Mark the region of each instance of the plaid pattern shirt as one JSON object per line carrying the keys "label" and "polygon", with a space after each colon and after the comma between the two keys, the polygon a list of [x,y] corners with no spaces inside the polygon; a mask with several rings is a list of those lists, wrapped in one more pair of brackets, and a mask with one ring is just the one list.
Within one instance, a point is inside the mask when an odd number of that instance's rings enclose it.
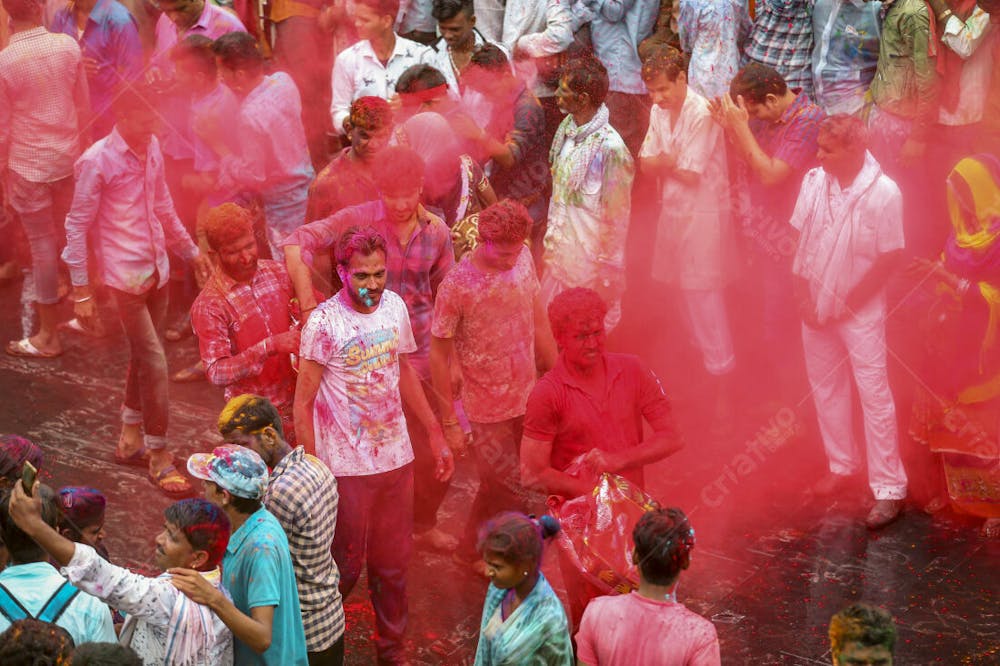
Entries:
{"label": "plaid pattern shirt", "polygon": [[295,245],[301,248],[307,261],[317,252],[328,249],[334,245],[342,232],[353,226],[374,228],[385,238],[387,246],[386,268],[387,274],[386,289],[396,292],[401,296],[408,310],[417,350],[409,359],[416,362],[418,371],[423,369],[422,362],[428,358],[435,296],[443,278],[454,263],[454,259],[450,231],[441,219],[420,207],[417,212],[418,228],[406,244],[402,244],[387,218],[384,205],[380,200],[346,208],[327,218],[312,222],[297,229],[286,238],[282,245]]}
{"label": "plaid pattern shirt", "polygon": [[264,505],[277,519],[287,535],[297,584],[302,619],[308,652],[320,652],[331,647],[344,633],[345,621],[339,585],[340,574],[331,552],[331,545],[334,537],[339,499],[336,480],[332,473],[319,459],[305,453],[303,447],[297,447],[274,467],[263,500]]}
{"label": "plaid pattern shirt", "polygon": [[296,379],[288,354],[274,354],[274,344],[265,344],[270,337],[288,331],[292,326],[290,300],[295,296],[291,282],[283,263],[261,259],[254,277],[247,283],[237,283],[220,271],[216,272],[191,306],[192,326],[199,339],[200,355],[206,369],[206,375],[213,384],[225,387],[225,399],[246,393],[260,395],[269,399],[280,411],[293,402]]}
{"label": "plaid pattern shirt", "polygon": [[74,163],[81,151],[77,110],[90,104],[80,48],[74,40],[66,35],[49,33],[45,28],[39,27],[11,35],[10,43],[0,54],[0,171],[7,167],[27,181],[38,183],[54,182],[72,175]]}
{"label": "plaid pattern shirt", "polygon": [[777,185],[765,185],[748,173],[745,164],[741,168],[741,178],[749,184],[736,190],[743,219],[744,233],[773,233],[773,225],[778,224],[782,228],[789,222],[804,174],[816,165],[817,143],[819,125],[827,115],[804,94],[800,93],[777,121],[773,123],[755,120],[750,121],[750,128],[762,150],[768,155],[784,162],[792,168],[792,176]]}
{"label": "plaid pattern shirt", "polygon": [[757,3],[756,18],[745,52],[749,59],[774,68],[784,77],[788,86],[795,90],[801,90],[810,96],[813,96],[812,65],[813,34],[810,3],[805,0],[763,0]]}

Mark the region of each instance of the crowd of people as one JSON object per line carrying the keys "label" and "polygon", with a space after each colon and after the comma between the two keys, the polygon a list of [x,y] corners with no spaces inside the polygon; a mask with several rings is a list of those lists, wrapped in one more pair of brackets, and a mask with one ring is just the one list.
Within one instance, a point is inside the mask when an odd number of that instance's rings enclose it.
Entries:
{"label": "crowd of people", "polygon": [[[879,530],[898,518],[908,498],[933,513],[947,507],[983,518],[986,537],[1000,537],[1000,344],[1000,66],[1000,4],[994,0],[660,0],[275,0],[266,6],[198,0],[2,0],[0,23],[1,278],[21,277],[21,334],[5,352],[40,364],[64,354],[63,336],[103,336],[117,317],[130,349],[115,462],[145,468],[155,489],[174,499],[157,542],[158,579],[111,565],[92,521],[71,511],[104,503],[97,490],[12,486],[0,522],[10,564],[0,580],[24,616],[6,618],[54,645],[67,638],[30,622],[55,615],[73,643],[106,642],[116,637],[110,608],[126,614],[119,636],[145,663],[340,664],[345,656],[343,603],[366,569],[380,663],[406,663],[407,572],[415,545],[453,553],[454,562],[490,578],[475,663],[718,664],[716,629],[676,601],[675,587],[696,540],[683,510],[648,511],[633,528],[636,592],[603,599],[572,562],[559,560],[569,599],[568,614],[540,569],[543,543],[560,525],[543,511],[545,496],[587,497],[606,473],[646,489],[646,468],[685,446],[661,381],[640,356],[606,350],[638,273],[649,308],[673,304],[709,386],[710,437],[723,437],[743,396],[736,370],[757,364],[773,379],[766,398],[778,398],[802,377],[813,402],[829,471],[810,490],[814,498],[855,492],[864,473],[873,500],[865,524]],[[178,470],[168,437],[170,380],[212,382],[226,393],[217,429],[225,444],[192,457]],[[884,612],[861,606],[831,624],[836,664],[840,645],[891,653],[894,634]],[[479,482],[458,539],[437,525],[457,457],[469,453]],[[163,343],[196,335],[201,361],[170,375]],[[16,438],[10,478],[38,451]],[[895,343],[888,322],[897,309],[907,317],[906,337]],[[910,375],[893,386],[889,359],[902,357]],[[862,442],[851,418],[863,416]]]}

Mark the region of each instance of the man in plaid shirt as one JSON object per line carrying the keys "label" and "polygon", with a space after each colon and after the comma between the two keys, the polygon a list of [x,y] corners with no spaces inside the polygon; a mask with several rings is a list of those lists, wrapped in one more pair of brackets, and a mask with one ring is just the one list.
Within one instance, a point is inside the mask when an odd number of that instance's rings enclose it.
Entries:
{"label": "man in plaid shirt", "polygon": [[278,520],[287,535],[295,574],[310,666],[339,665],[343,663],[345,622],[339,585],[340,575],[331,550],[336,524],[339,499],[336,479],[319,458],[306,454],[302,446],[293,449],[285,440],[283,426],[277,409],[268,399],[257,395],[244,394],[231,399],[220,414],[218,428],[226,442],[245,446],[257,452],[272,471],[263,498],[264,505]]}
{"label": "man in plaid shirt", "polygon": [[[787,348],[786,340],[794,340],[799,323],[791,289],[791,262],[796,246],[796,235],[789,223],[804,174],[816,164],[818,127],[826,115],[804,92],[796,92],[774,68],[752,62],[744,67],[731,82],[731,93],[712,103],[713,115],[725,130],[731,146],[742,162],[739,174],[743,184],[735,189],[739,200],[737,204],[748,258],[757,279],[756,290],[760,294],[762,314],[761,344],[768,354],[783,355]],[[770,358],[771,366],[787,372],[797,371],[784,356]],[[778,386],[793,386],[792,376],[774,383]]]}
{"label": "man in plaid shirt", "polygon": [[755,22],[745,49],[745,54],[750,61],[770,66],[780,73],[791,89],[805,93],[811,97],[813,93],[812,64],[813,39],[812,24],[812,3],[801,0],[761,0],[757,5]]}
{"label": "man in plaid shirt", "polygon": [[269,260],[258,260],[258,248],[250,212],[230,202],[211,210],[203,226],[216,270],[191,307],[192,325],[199,339],[200,353],[209,381],[225,388],[226,399],[247,393],[265,396],[276,406],[287,432],[293,439],[292,408],[296,379],[290,355],[298,352],[299,332],[292,319],[292,284],[283,264]]}
{"label": "man in plaid shirt", "polygon": [[[393,146],[380,153],[375,171],[375,183],[380,193],[380,200],[342,209],[330,217],[306,224],[290,234],[284,243],[285,260],[304,314],[311,312],[317,304],[308,263],[314,254],[331,248],[344,231],[352,227],[373,227],[386,241],[386,288],[399,294],[406,305],[417,350],[408,356],[409,362],[417,372],[426,390],[430,387],[429,355],[435,295],[444,277],[455,263],[449,229],[442,220],[424,209],[420,202],[424,179],[424,165],[419,155],[409,147]],[[449,485],[436,479],[436,463],[424,431],[408,404],[404,406],[409,435],[415,456],[416,531],[419,542],[437,550],[452,550],[456,544],[455,538],[436,527],[438,509]],[[436,400],[428,394],[430,405]]]}

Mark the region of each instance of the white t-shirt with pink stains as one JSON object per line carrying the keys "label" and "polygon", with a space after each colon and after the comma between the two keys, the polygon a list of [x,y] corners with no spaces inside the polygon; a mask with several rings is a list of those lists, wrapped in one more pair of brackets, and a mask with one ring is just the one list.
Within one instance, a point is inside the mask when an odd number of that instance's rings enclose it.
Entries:
{"label": "white t-shirt with pink stains", "polygon": [[373,313],[363,314],[344,304],[340,293],[318,306],[302,331],[300,353],[301,357],[323,365],[324,370],[315,402],[313,418],[317,456],[328,466],[335,476],[363,476],[392,471],[413,461],[413,452],[406,428],[399,388],[399,355],[415,352],[416,347],[406,306],[398,294],[385,289],[378,307]]}

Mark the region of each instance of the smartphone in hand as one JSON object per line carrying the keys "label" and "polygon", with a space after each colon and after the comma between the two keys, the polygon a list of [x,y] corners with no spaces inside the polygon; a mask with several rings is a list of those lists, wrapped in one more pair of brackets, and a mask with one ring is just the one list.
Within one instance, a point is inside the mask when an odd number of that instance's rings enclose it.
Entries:
{"label": "smartphone in hand", "polygon": [[37,470],[30,462],[25,461],[22,468],[21,479],[22,487],[28,496],[32,496],[32,489],[35,483],[37,476]]}

